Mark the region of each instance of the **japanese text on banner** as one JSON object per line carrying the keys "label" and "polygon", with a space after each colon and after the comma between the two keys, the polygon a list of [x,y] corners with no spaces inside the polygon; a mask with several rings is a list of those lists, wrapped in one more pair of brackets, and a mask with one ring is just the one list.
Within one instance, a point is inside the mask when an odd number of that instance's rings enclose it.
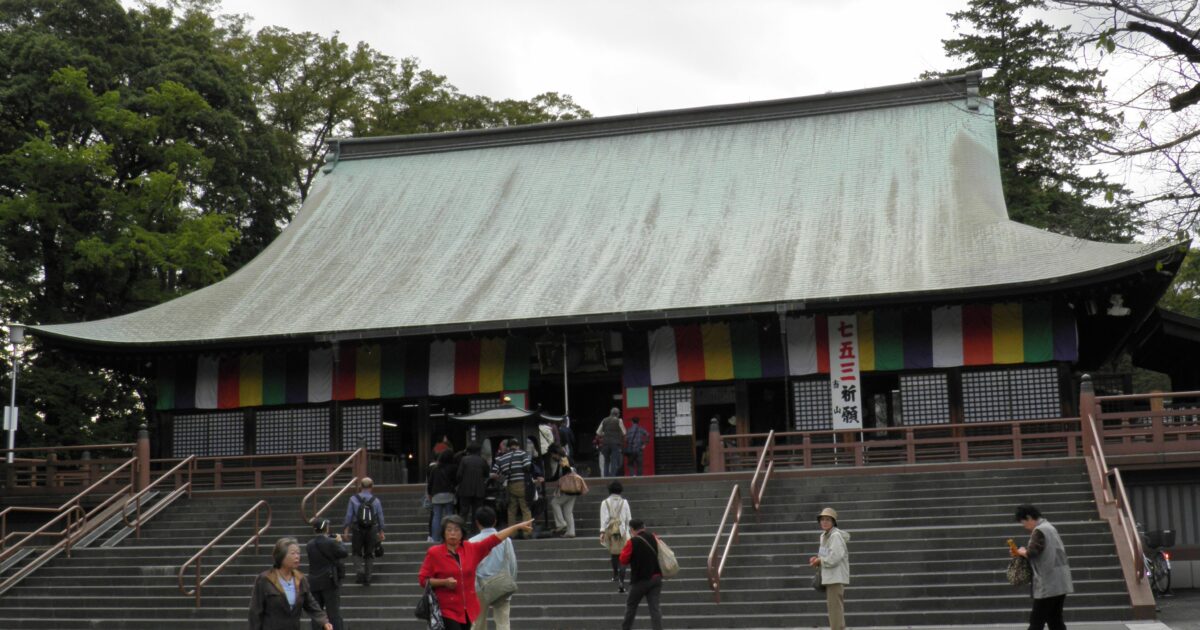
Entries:
{"label": "japanese text on banner", "polygon": [[861,429],[863,425],[862,420],[861,389],[857,324],[857,316],[851,315],[829,316],[828,321],[832,425],[832,430]]}

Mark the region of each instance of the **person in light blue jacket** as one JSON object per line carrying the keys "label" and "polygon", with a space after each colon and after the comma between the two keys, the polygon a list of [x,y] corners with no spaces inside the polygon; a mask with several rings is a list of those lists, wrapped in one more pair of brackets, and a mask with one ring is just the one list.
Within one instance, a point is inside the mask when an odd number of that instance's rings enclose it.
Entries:
{"label": "person in light blue jacket", "polygon": [[[517,575],[517,561],[512,541],[506,538],[502,543],[493,549],[478,566],[476,570],[476,593],[480,606],[479,618],[473,623],[472,628],[487,630],[489,613],[493,613],[497,630],[510,630],[510,608],[512,595],[515,591]],[[475,520],[480,533],[470,539],[472,543],[479,542],[498,531],[494,528],[497,516],[491,507],[483,507],[476,511]]]}

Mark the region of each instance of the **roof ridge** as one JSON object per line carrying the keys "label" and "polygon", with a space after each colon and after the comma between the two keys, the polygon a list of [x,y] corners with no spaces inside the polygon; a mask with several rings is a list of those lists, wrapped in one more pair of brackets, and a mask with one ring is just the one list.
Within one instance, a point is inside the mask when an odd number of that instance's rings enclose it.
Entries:
{"label": "roof ridge", "polygon": [[341,160],[364,159],[583,139],[702,127],[767,121],[929,103],[963,100],[966,109],[978,112],[980,71],[972,71],[964,74],[895,85],[780,99],[667,110],[514,126],[446,132],[355,138],[335,138],[328,141],[330,147],[328,169]]}

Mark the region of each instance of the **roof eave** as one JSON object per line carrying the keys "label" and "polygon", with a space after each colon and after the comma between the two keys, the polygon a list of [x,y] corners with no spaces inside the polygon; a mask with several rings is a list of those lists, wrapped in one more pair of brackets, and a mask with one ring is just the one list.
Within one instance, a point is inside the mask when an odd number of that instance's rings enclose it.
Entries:
{"label": "roof eave", "polygon": [[659,321],[675,321],[791,313],[829,311],[887,305],[916,305],[977,300],[993,300],[1017,294],[1028,296],[1060,292],[1108,282],[1146,271],[1155,271],[1173,276],[1186,252],[1189,241],[1185,240],[1167,244],[1142,256],[1110,266],[1051,279],[956,289],[845,296],[748,304],[716,305],[665,310],[589,314],[527,319],[453,323],[397,328],[332,331],[190,341],[134,343],[97,341],[45,331],[40,326],[30,326],[29,331],[55,347],[74,350],[124,353],[217,351],[270,343],[280,345],[304,345],[389,339],[408,337],[498,333],[569,327],[628,325]]}

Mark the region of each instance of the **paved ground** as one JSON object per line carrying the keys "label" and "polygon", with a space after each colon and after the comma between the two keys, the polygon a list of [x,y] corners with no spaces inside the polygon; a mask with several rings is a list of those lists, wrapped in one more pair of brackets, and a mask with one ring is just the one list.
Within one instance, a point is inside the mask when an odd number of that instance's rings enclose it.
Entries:
{"label": "paved ground", "polygon": [[[1200,589],[1188,589],[1175,592],[1173,596],[1161,599],[1159,603],[1160,609],[1158,621],[1150,622],[1068,623],[1068,630],[1200,630]],[[852,630],[1026,630],[1027,624],[1002,624],[1000,625],[931,626],[879,626],[868,628],[857,627]]]}

